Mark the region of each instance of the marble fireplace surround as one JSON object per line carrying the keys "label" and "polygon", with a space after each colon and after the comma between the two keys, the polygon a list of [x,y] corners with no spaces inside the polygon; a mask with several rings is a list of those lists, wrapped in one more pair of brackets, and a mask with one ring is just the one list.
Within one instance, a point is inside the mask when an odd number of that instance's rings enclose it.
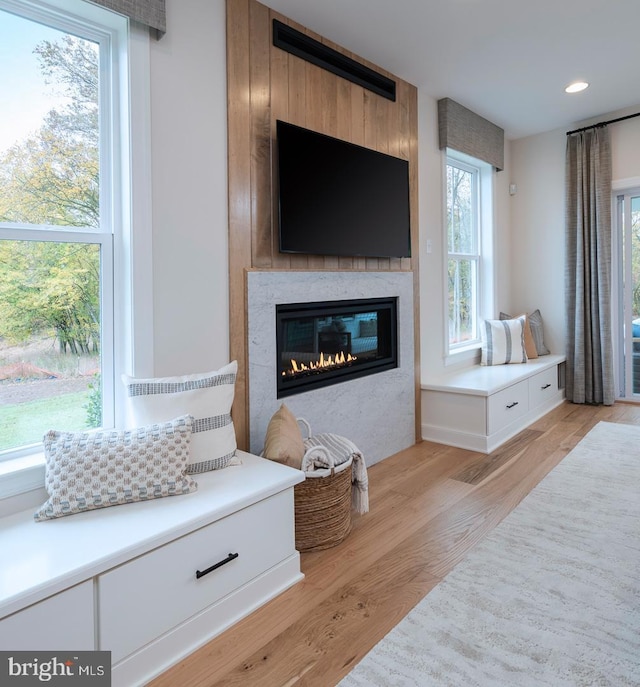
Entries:
{"label": "marble fireplace surround", "polygon": [[[310,423],[313,433],[331,432],[348,437],[360,448],[369,466],[415,443],[414,311],[413,304],[413,274],[409,272],[260,271],[251,269],[247,274],[248,323],[248,365],[250,452],[259,454],[262,450],[267,426],[271,417],[283,401],[297,417],[303,417]],[[398,368],[350,380],[278,399],[276,388],[276,304],[348,299],[398,297]]]}

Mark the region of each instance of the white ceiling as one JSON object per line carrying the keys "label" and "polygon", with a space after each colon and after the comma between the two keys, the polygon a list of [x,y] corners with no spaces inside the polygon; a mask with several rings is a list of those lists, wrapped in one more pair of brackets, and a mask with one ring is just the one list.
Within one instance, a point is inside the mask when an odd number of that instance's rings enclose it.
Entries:
{"label": "white ceiling", "polygon": [[[562,127],[572,128],[575,123],[640,105],[640,0],[263,0],[265,4],[291,19],[416,86],[435,98],[449,97],[505,129],[508,138],[514,139]],[[580,94],[564,94],[564,87],[574,80],[586,80],[592,85]]]}

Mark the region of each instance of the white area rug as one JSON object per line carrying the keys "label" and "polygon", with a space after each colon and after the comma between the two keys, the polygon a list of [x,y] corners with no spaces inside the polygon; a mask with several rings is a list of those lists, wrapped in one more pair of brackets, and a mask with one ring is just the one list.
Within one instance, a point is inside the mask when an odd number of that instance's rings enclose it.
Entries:
{"label": "white area rug", "polygon": [[506,518],[341,681],[339,687],[470,686],[556,687],[640,685],[640,427],[601,422],[588,433],[577,446]]}

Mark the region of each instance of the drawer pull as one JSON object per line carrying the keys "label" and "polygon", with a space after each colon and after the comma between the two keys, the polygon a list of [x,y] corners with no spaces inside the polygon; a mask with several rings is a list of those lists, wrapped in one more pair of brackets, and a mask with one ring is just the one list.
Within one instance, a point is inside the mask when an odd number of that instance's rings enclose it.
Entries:
{"label": "drawer pull", "polygon": [[520,402],[515,401],[511,403],[506,405],[506,408],[509,409],[510,409],[516,406]]}
{"label": "drawer pull", "polygon": [[544,390],[550,387],[551,385],[552,384],[548,383],[540,388],[542,389],[540,390]]}
{"label": "drawer pull", "polygon": [[216,563],[204,571],[196,570],[196,579],[199,579],[207,574],[239,557],[239,553],[229,553],[228,557]]}

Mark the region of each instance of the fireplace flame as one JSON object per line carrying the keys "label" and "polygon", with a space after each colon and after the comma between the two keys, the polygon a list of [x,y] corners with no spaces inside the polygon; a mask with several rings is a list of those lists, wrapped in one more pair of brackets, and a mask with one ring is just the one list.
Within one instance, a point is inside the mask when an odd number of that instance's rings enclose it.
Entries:
{"label": "fireplace flame", "polygon": [[291,368],[282,372],[282,376],[291,376],[307,372],[320,371],[331,368],[347,365],[357,360],[358,357],[342,351],[334,355],[328,354],[321,352],[317,360],[304,363],[291,359]]}

